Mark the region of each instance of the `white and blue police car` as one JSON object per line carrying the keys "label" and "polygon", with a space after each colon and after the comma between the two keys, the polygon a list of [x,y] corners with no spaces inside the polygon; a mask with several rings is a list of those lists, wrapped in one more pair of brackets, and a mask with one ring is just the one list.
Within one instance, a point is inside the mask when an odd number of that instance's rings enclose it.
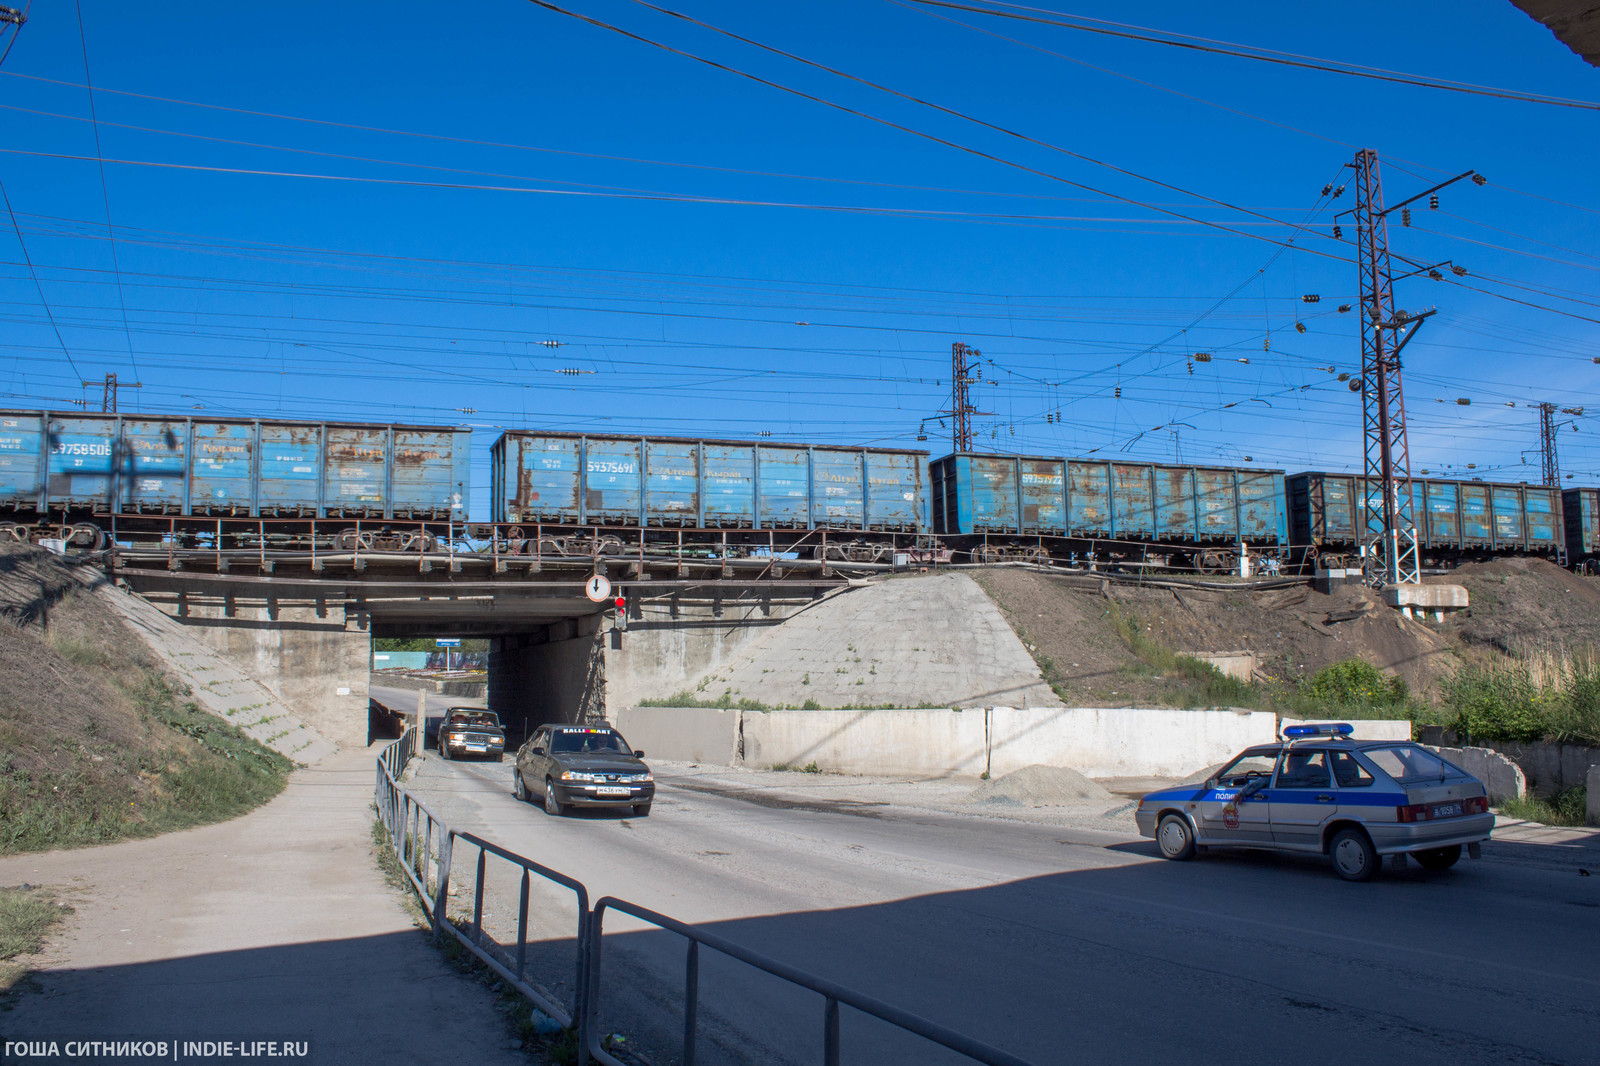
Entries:
{"label": "white and blue police car", "polygon": [[1247,748],[1201,784],[1162,789],[1143,796],[1135,813],[1140,834],[1155,839],[1164,858],[1182,861],[1208,848],[1251,848],[1327,855],[1336,874],[1349,881],[1366,881],[1376,874],[1384,856],[1409,855],[1425,868],[1440,871],[1455,865],[1464,849],[1475,859],[1495,824],[1483,783],[1431,750],[1412,742],[1355,740],[1351,724],[1288,726],[1279,742]]}

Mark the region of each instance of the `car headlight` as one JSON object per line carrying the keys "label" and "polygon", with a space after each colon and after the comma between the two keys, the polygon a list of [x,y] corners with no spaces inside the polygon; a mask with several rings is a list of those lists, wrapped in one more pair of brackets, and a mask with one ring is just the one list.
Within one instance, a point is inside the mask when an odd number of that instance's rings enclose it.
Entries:
{"label": "car headlight", "polygon": [[595,775],[591,773],[571,771],[563,771],[560,778],[565,781],[586,782],[591,782],[595,779]]}
{"label": "car headlight", "polygon": [[634,775],[626,779],[633,783],[647,783],[653,780],[652,774],[648,773]]}

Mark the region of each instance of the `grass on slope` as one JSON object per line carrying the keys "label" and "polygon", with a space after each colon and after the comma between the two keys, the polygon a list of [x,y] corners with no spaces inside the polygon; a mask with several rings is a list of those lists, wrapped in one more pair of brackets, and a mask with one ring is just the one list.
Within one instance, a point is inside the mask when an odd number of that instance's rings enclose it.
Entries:
{"label": "grass on slope", "polygon": [[241,815],[281,792],[292,762],[251,740],[231,724],[199,709],[169,682],[147,649],[99,599],[70,578],[70,562],[13,545],[0,553],[0,609],[0,659],[0,854],[107,843],[126,838],[148,836]]}

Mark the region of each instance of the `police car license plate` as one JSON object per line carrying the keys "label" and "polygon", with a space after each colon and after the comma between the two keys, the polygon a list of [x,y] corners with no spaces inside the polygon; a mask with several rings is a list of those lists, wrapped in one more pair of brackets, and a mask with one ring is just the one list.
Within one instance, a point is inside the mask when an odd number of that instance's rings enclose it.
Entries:
{"label": "police car license plate", "polygon": [[1460,816],[1463,812],[1463,806],[1459,803],[1451,803],[1449,804],[1440,804],[1433,806],[1431,813],[1431,817],[1436,819],[1449,817]]}
{"label": "police car license plate", "polygon": [[618,787],[607,786],[597,788],[596,793],[601,796],[626,796],[630,794],[630,789],[626,787]]}

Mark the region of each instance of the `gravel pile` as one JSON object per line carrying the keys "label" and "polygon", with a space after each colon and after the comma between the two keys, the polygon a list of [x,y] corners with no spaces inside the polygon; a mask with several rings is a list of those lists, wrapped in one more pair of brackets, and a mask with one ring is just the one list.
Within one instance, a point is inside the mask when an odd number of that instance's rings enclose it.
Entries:
{"label": "gravel pile", "polygon": [[999,778],[983,782],[966,798],[968,803],[1037,807],[1064,807],[1101,804],[1114,801],[1116,797],[1100,785],[1072,769],[1035,764],[1018,770]]}

